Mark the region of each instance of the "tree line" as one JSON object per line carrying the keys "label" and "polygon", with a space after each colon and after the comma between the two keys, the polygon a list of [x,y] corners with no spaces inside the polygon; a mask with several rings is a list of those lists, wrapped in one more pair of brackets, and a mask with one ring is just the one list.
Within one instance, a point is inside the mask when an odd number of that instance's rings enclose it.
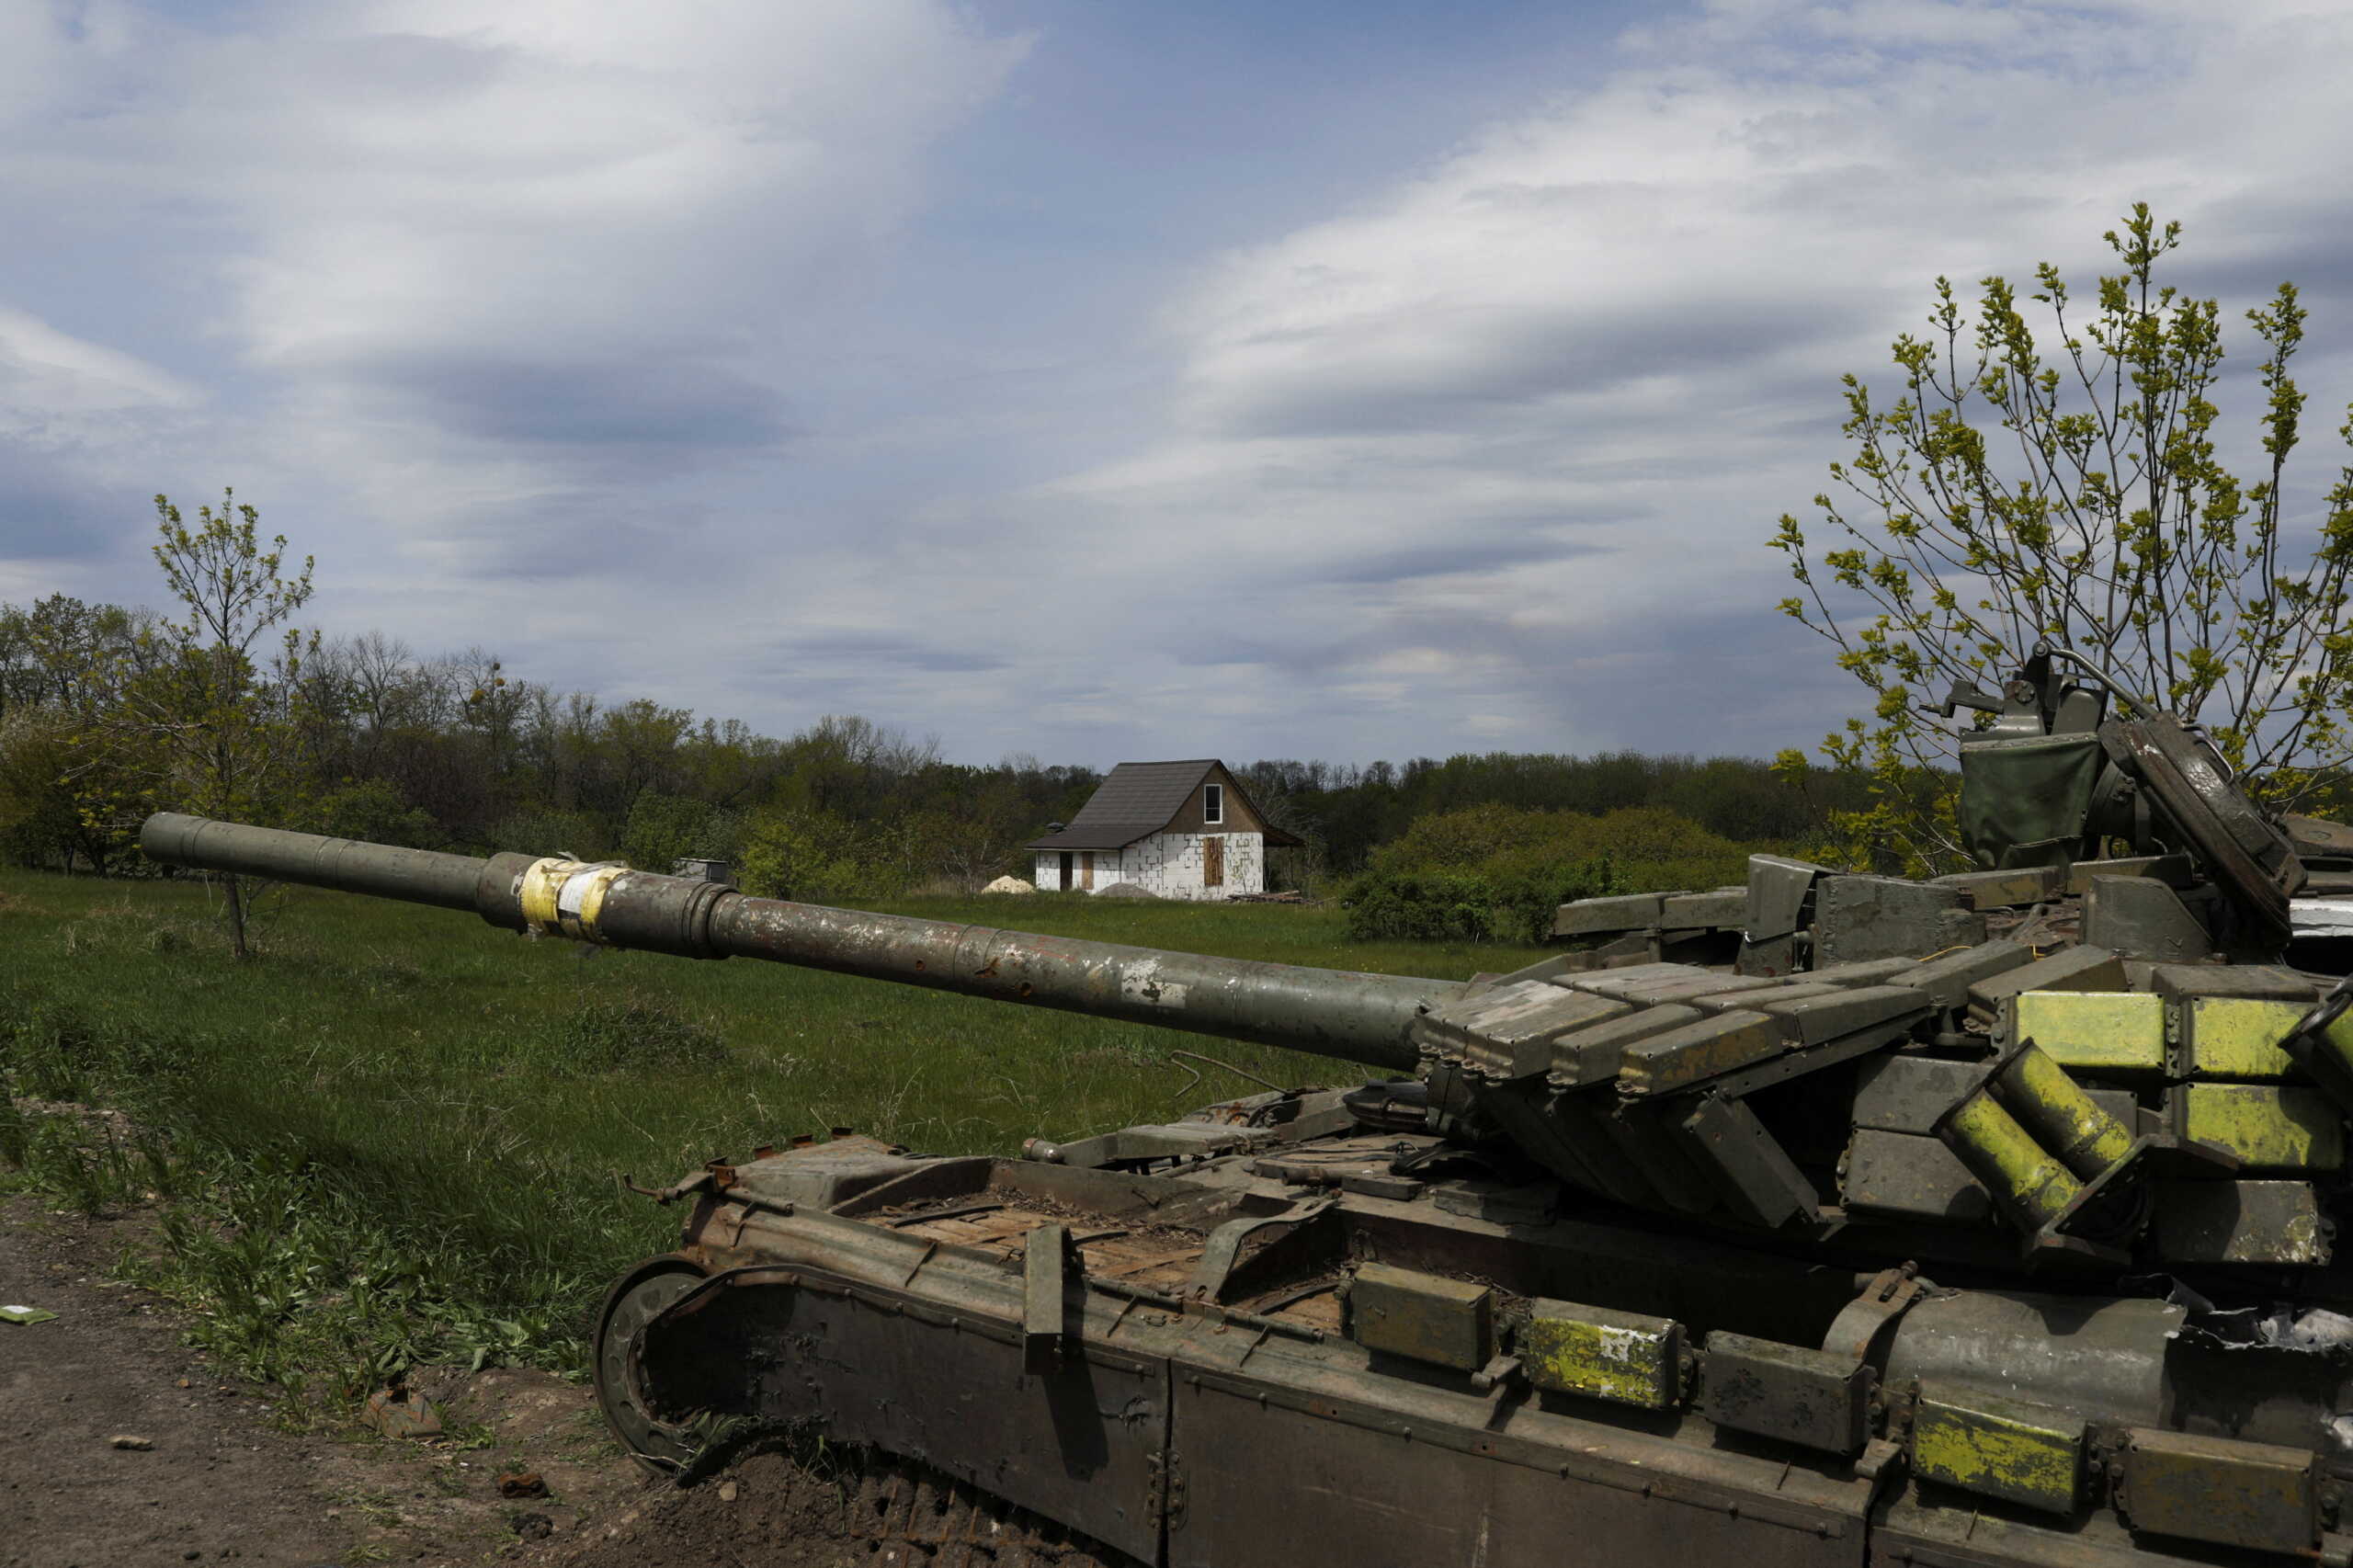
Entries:
{"label": "tree line", "polygon": [[[1102,779],[1096,770],[1015,753],[985,767],[944,760],[936,742],[860,716],[828,716],[784,738],[642,699],[617,701],[513,676],[496,652],[478,647],[427,656],[381,632],[335,636],[291,626],[310,593],[310,562],[295,568],[233,494],[189,523],[159,495],[157,556],[180,613],[48,596],[28,606],[0,605],[0,852],[19,864],[108,874],[142,871],[134,835],[149,812],[174,809],[400,845],[477,853],[520,848],[664,869],[689,855],[728,859],[751,891],[824,900],[972,889],[1005,872],[1028,874],[1027,842],[1075,814]],[[1817,770],[1797,779],[1763,761],[1610,753],[1588,756],[1496,753],[1358,766],[1270,758],[1235,767],[1262,812],[1306,845],[1275,854],[1270,881],[1313,888],[1354,874],[1417,823],[1482,806],[1594,816],[1635,806],[1660,808],[1715,839],[1787,844],[1821,819],[1825,789],[1848,807],[1862,800],[1858,781]]]}

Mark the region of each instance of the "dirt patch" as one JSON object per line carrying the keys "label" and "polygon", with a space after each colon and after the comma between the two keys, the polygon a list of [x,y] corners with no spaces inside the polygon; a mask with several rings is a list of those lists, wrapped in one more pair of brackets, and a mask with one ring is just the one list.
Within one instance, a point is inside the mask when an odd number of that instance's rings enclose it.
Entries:
{"label": "dirt patch", "polygon": [[[186,1562],[299,1568],[384,1562],[447,1568],[500,1562],[532,1568],[1136,1568],[1131,1561],[1069,1537],[1051,1524],[915,1468],[837,1454],[811,1469],[767,1447],[688,1487],[648,1478],[607,1434],[588,1387],[542,1371],[425,1367],[410,1381],[438,1407],[442,1437],[396,1441],[290,1403],[283,1391],[232,1379],[179,1342],[187,1313],[169,1301],[106,1277],[104,1266],[143,1240],[152,1214],[90,1221],[20,1198],[0,1200],[0,1301],[56,1312],[37,1324],[0,1324],[0,1568],[89,1568]],[[536,1471],[545,1494],[502,1495],[501,1476]],[[146,1447],[116,1448],[115,1437],[142,1439]]]}
{"label": "dirt patch", "polygon": [[807,1468],[779,1451],[758,1451],[689,1488],[665,1486],[574,1541],[526,1554],[533,1568],[1142,1568],[1134,1560],[1095,1546],[983,1494],[911,1466],[836,1457],[818,1468]]}
{"label": "dirt patch", "polygon": [[[52,1320],[0,1329],[0,1568],[99,1568],[99,1564],[233,1562],[290,1566],[394,1560],[451,1568],[520,1551],[528,1540],[569,1541],[639,1500],[645,1479],[606,1433],[586,1387],[541,1371],[422,1368],[413,1381],[441,1407],[443,1437],[397,1442],[288,1404],[282,1391],[230,1379],[179,1341],[186,1314],[170,1302],[105,1277],[103,1266],[145,1234],[147,1215],[90,1222],[20,1198],[0,1203],[0,1301],[55,1312]],[[511,1499],[499,1493],[501,1473],[538,1471],[548,1494]],[[143,1438],[150,1447],[115,1448],[114,1437]]]}

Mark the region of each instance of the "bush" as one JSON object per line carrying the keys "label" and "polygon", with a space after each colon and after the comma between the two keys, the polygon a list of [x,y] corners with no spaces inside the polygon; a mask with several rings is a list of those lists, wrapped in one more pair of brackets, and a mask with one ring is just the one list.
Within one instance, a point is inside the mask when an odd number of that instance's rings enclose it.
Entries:
{"label": "bush", "polygon": [[641,792],[630,810],[623,835],[621,858],[637,869],[667,873],[678,860],[688,857],[733,860],[738,853],[742,822],[736,814],[687,797],[668,795],[649,790]]}
{"label": "bush", "polygon": [[756,817],[745,835],[738,880],[745,892],[811,903],[892,896],[903,891],[908,880],[904,859],[892,855],[884,835],[831,813],[816,811],[767,812]]}
{"label": "bush", "polygon": [[1619,891],[1606,859],[1584,867],[1563,868],[1552,876],[1540,871],[1518,873],[1371,871],[1358,879],[1343,897],[1349,937],[1358,940],[1392,939],[1522,943],[1541,942],[1549,934],[1555,909],[1560,903]]}
{"label": "bush", "polygon": [[407,803],[392,785],[381,779],[349,781],[320,796],[297,816],[295,825],[305,831],[359,841],[419,848],[438,849],[444,841],[438,825],[428,812]]}
{"label": "bush", "polygon": [[1530,943],[1546,941],[1559,903],[1614,893],[1716,886],[1744,879],[1748,850],[1662,808],[1630,808],[1599,814],[1526,810],[1491,803],[1419,818],[1401,837],[1373,852],[1369,868],[1343,896],[1350,936],[1357,939],[1460,940]]}

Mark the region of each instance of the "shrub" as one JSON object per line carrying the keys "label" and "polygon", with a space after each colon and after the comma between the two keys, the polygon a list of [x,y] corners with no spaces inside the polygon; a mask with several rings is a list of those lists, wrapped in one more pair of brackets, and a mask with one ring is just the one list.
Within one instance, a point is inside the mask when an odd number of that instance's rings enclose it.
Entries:
{"label": "shrub", "polygon": [[836,815],[818,811],[766,812],[754,819],[744,838],[739,881],[746,893],[813,903],[892,895],[902,891],[906,880],[904,864],[892,855],[883,836]]}
{"label": "shrub", "polygon": [[677,860],[689,857],[733,859],[738,852],[742,821],[736,814],[689,798],[669,795],[650,790],[641,792],[630,810],[623,835],[621,858],[633,868],[667,873]]}
{"label": "shrub", "polygon": [[1745,878],[1747,850],[1659,807],[1629,808],[1600,814],[1528,810],[1491,803],[1419,818],[1402,836],[1372,853],[1369,868],[1342,898],[1352,938],[1541,942],[1549,937],[1553,912],[1560,903],[1616,893],[1720,885]]}

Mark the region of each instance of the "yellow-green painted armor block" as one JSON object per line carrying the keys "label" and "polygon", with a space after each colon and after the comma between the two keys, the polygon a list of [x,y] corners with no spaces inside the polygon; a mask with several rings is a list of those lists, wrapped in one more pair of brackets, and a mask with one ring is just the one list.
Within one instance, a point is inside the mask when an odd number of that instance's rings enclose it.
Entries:
{"label": "yellow-green painted armor block", "polygon": [[1528,1377],[1536,1387],[1654,1410],[1671,1409],[1680,1402],[1684,1330],[1677,1321],[1540,1298],[1528,1302],[1529,1315],[1518,1336],[1518,1351]]}
{"label": "yellow-green painted armor block", "polygon": [[2294,1074],[2294,1063],[2279,1044],[2309,1007],[2286,1002],[2231,997],[2198,997],[2186,1002],[2179,1023],[2182,1039],[2181,1073],[2190,1078],[2276,1080]]}
{"label": "yellow-green painted armor block", "polygon": [[2236,1154],[2249,1169],[2334,1171],[2343,1165],[2344,1123],[2338,1112],[2318,1090],[2291,1085],[2226,1084],[2190,1084],[2172,1090],[2175,1123],[2183,1138],[2217,1145]]}
{"label": "yellow-green painted armor block", "polygon": [[2073,1070],[2126,1073],[2163,1073],[2165,1065],[2165,1028],[2162,998],[2143,993],[2026,991],[2010,999],[2005,1022],[2007,1040],[2031,1039],[2061,1066]]}
{"label": "yellow-green painted armor block", "polygon": [[1920,1393],[1911,1437],[1912,1468],[1924,1479],[2052,1513],[2070,1514],[2076,1505],[2081,1471],[2085,1421],[2079,1416],[2038,1405],[1981,1394],[1971,1391],[1924,1384]]}

